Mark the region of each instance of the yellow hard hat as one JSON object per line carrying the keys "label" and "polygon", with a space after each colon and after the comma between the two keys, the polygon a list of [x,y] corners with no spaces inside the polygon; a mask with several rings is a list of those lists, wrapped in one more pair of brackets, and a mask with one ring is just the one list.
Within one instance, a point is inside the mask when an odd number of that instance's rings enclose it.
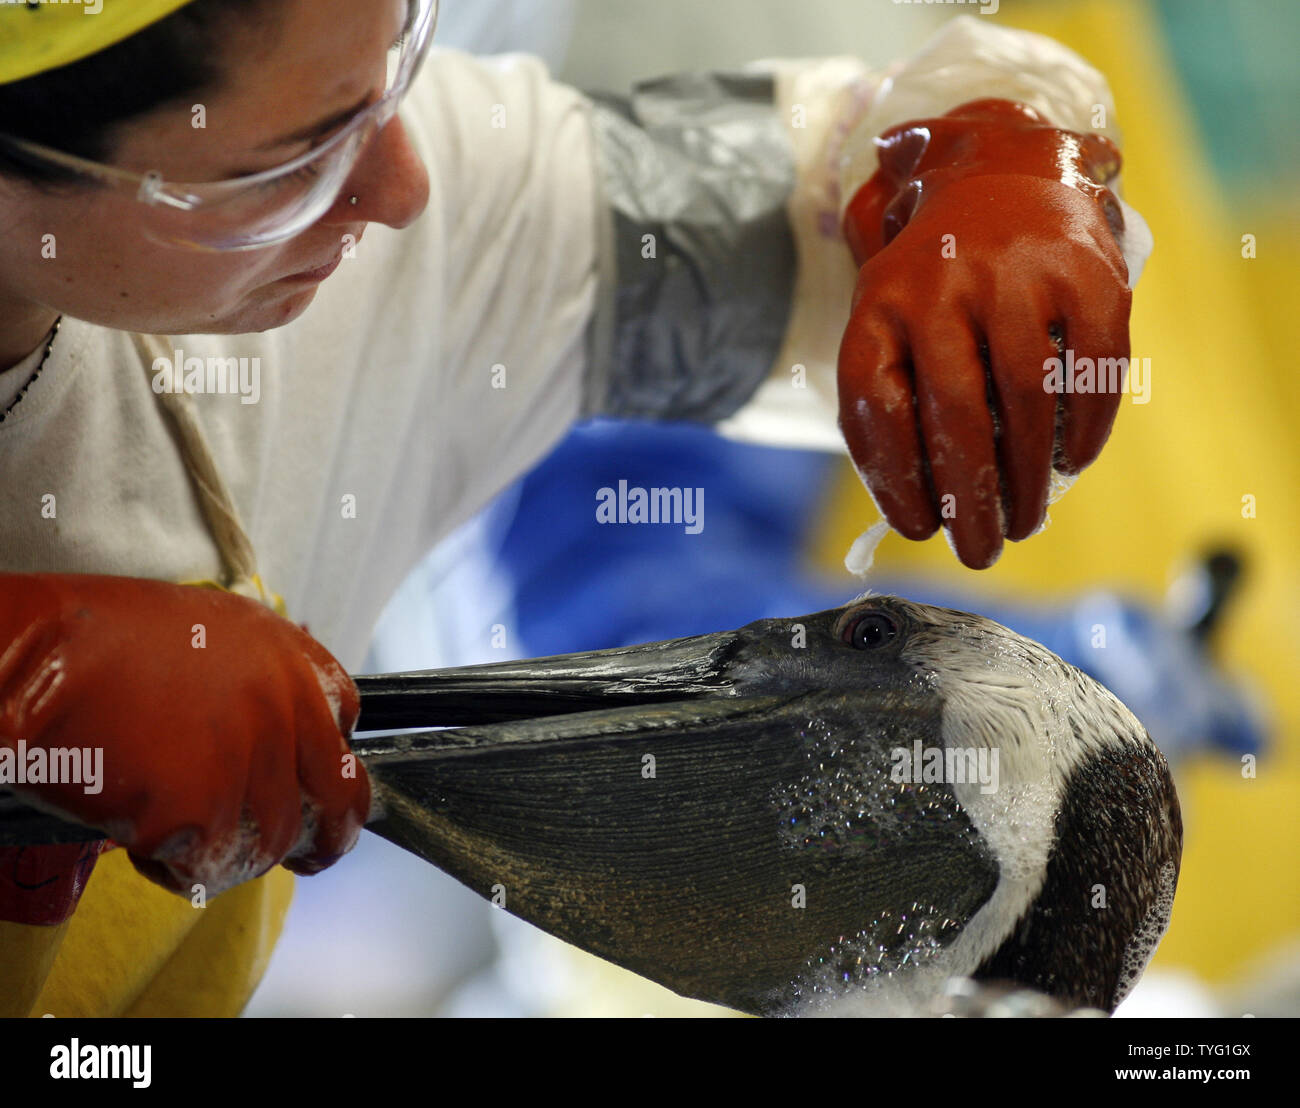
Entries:
{"label": "yellow hard hat", "polygon": [[17,81],[88,57],[121,41],[188,4],[193,0],[17,0],[0,0],[0,84]]}

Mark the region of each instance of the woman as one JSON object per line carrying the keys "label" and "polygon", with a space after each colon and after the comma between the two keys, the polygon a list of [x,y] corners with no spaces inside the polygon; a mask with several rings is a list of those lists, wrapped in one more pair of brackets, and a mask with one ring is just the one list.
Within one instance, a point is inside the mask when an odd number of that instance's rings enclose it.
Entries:
{"label": "woman", "polygon": [[[58,5],[0,7],[0,551],[0,740],[23,798],[104,830],[126,851],[75,846],[3,851],[0,877],[0,1012],[71,1014],[236,1014],[257,982],[287,904],[291,870],[316,873],[350,849],[369,813],[369,785],[346,744],[357,713],[353,671],[385,599],[422,553],[543,456],[577,418],[592,414],[703,421],[760,441],[832,444],[837,396],[847,445],[887,519],[912,539],[944,527],[965,564],[980,568],[1041,526],[1053,472],[1077,473],[1102,448],[1120,396],[1113,390],[1052,394],[1043,364],[1062,351],[1093,361],[1126,358],[1129,291],[1143,253],[1139,221],[1110,194],[1119,154],[1102,133],[1114,120],[1104,80],[1078,58],[1051,42],[959,18],[886,83],[849,58],[651,82],[626,99],[590,98],[552,82],[536,61],[426,54],[436,12],[432,0],[359,5],[339,0],[101,0],[101,11]],[[76,767],[57,781],[34,770],[33,750]]]}

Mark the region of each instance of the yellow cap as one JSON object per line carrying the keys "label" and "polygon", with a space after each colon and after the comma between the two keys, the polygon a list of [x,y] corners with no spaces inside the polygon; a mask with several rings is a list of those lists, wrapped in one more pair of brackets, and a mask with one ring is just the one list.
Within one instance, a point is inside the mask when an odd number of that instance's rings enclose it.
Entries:
{"label": "yellow cap", "polygon": [[0,84],[12,82],[69,64],[108,48],[188,4],[191,0],[43,0],[35,2],[0,0]]}

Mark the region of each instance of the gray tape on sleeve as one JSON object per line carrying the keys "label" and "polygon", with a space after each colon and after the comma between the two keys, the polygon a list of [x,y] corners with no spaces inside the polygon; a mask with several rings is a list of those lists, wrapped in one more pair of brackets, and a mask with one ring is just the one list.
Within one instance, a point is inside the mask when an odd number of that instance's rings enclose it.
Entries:
{"label": "gray tape on sleeve", "polygon": [[[587,332],[587,359],[582,416],[589,417],[604,413],[613,356],[616,307],[617,265],[615,257],[615,227],[601,158],[597,156],[592,163],[595,203],[595,236],[598,279],[595,310]],[[593,141],[596,128],[592,119]]]}
{"label": "gray tape on sleeve", "polygon": [[603,212],[598,212],[598,255],[604,243],[604,304],[598,304],[589,334],[586,414],[716,423],[737,411],[766,379],[785,335],[796,273],[795,245],[785,206],[796,182],[793,158],[783,124],[773,108],[774,87],[770,75],[704,74],[667,78],[638,86],[628,99],[590,93]]}

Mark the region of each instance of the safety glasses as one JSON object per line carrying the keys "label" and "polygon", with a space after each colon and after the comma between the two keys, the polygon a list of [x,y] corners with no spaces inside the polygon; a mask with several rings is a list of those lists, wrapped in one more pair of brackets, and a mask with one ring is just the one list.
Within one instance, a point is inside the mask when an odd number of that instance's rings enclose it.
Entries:
{"label": "safety glasses", "polygon": [[256,249],[288,241],[312,225],[331,209],[366,143],[391,120],[427,53],[436,21],[439,0],[408,0],[404,30],[388,51],[386,85],[383,94],[313,149],[274,169],[228,180],[199,183],[166,182],[158,172],[139,174],[77,157],[16,137],[2,136],[4,144],[21,151],[24,157],[122,192],[133,193],[143,207],[143,229],[151,239],[167,245],[220,252]]}

